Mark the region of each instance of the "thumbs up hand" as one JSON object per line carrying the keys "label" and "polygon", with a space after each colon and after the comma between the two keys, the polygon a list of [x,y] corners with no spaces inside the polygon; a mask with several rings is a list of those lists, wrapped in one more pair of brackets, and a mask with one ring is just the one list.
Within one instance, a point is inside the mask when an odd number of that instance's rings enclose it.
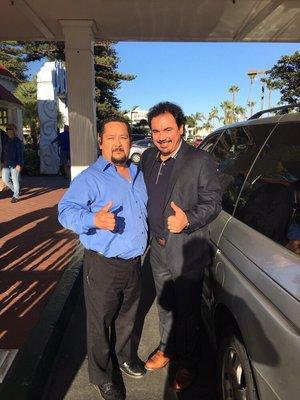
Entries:
{"label": "thumbs up hand", "polygon": [[95,213],[94,218],[94,223],[96,227],[101,229],[110,231],[114,231],[116,223],[116,218],[115,214],[110,212],[111,206],[112,208],[113,202],[109,201],[106,205],[102,207],[99,211]]}
{"label": "thumbs up hand", "polygon": [[172,201],[171,203],[171,207],[173,210],[175,214],[168,217],[167,222],[168,230],[172,233],[178,233],[182,232],[183,229],[187,227],[189,223],[186,215],[185,212]]}

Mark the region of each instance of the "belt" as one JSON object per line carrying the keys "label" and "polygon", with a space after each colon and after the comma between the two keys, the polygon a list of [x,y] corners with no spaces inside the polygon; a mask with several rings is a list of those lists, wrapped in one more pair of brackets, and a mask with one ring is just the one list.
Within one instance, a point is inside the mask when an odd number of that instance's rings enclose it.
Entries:
{"label": "belt", "polygon": [[166,245],[167,240],[164,238],[159,237],[155,237],[155,239],[160,246],[163,247]]}
{"label": "belt", "polygon": [[135,263],[139,261],[140,261],[141,256],[134,257],[132,258],[126,259],[119,257],[106,257],[101,253],[93,250],[85,249],[86,252],[89,253],[93,254],[105,259],[110,260],[114,260],[119,262],[128,263]]}
{"label": "belt", "polygon": [[125,259],[118,257],[108,257],[113,260],[117,260],[127,262],[131,262],[133,263],[139,260],[140,258],[140,256],[136,256],[138,257],[128,258],[130,259]]}

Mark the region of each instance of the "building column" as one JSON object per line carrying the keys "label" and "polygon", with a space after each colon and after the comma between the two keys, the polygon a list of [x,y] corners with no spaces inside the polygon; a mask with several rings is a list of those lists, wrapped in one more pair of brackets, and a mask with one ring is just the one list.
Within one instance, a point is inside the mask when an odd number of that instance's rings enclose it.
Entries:
{"label": "building column", "polygon": [[95,91],[94,54],[94,34],[96,30],[94,22],[89,20],[60,20],[65,38],[65,51],[67,75],[67,88],[68,98],[67,102],[69,114],[70,140],[71,150],[71,175],[72,179],[96,160],[97,154],[96,112]]}
{"label": "building column", "polygon": [[58,154],[58,150],[57,143],[52,144],[52,141],[56,139],[57,135],[57,103],[55,82],[56,78],[56,66],[57,62],[46,62],[37,73],[37,102],[40,125],[39,158],[40,156],[40,174],[56,174],[59,172],[60,160]]}

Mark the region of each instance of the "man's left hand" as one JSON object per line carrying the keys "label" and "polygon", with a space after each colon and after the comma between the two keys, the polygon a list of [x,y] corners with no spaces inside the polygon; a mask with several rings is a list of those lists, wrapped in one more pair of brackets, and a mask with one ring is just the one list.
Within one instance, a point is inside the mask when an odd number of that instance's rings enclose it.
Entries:
{"label": "man's left hand", "polygon": [[173,210],[174,210],[175,214],[168,217],[167,222],[168,230],[172,233],[179,233],[188,226],[188,220],[186,215],[185,212],[172,201],[170,205]]}

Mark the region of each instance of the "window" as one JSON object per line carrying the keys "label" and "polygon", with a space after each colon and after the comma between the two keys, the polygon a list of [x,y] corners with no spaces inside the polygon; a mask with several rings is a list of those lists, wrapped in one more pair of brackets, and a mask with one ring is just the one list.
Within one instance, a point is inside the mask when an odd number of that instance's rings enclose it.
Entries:
{"label": "window", "polygon": [[248,175],[235,212],[235,217],[271,239],[284,246],[288,245],[290,240],[300,240],[300,218],[299,213],[300,191],[300,123],[292,122],[279,124],[262,150],[250,173]]}
{"label": "window", "polygon": [[209,153],[211,153],[218,139],[219,139],[223,132],[221,131],[219,131],[214,134],[210,135],[210,137],[209,138],[204,140],[202,144],[201,142],[200,148],[205,151]]}
{"label": "window", "polygon": [[223,209],[229,213],[233,212],[238,196],[248,172],[258,152],[273,128],[274,124],[254,125],[250,125],[235,127],[225,130],[216,144],[211,154],[218,165],[218,169],[221,186],[223,191],[222,202]]}

